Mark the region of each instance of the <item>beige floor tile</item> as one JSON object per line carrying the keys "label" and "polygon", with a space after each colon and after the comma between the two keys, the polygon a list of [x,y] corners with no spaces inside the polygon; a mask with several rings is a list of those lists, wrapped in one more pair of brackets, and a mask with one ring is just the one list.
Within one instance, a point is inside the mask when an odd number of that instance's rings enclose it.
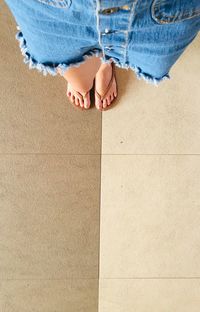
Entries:
{"label": "beige floor tile", "polygon": [[61,312],[97,312],[98,302],[98,280],[82,279],[79,280],[75,279],[73,280],[39,280],[35,281],[31,280],[22,281],[18,280],[10,280],[2,282],[2,292],[0,298],[0,307],[2,312],[48,312],[52,311]]}
{"label": "beige floor tile", "polygon": [[65,278],[98,278],[99,231],[99,210],[100,156],[93,155],[89,156],[24,155],[0,155],[0,198],[0,279],[18,279]]}
{"label": "beige floor tile", "polygon": [[16,24],[5,4],[1,2],[0,35],[0,49],[1,53],[0,64],[0,82],[1,80],[0,93],[0,153],[48,153],[87,154],[99,154],[101,149],[101,115],[94,107],[87,111],[82,111],[73,106],[67,99],[66,93],[67,84],[62,77],[44,76],[36,70],[29,70],[28,65],[23,63],[23,57],[19,48],[17,40],[15,39],[16,29]]}
{"label": "beige floor tile", "polygon": [[200,132],[200,78],[199,74],[200,70],[200,63],[199,59],[200,51],[200,34],[187,49],[172,69],[171,74],[171,80],[162,82],[158,88],[145,82],[137,80],[131,71],[126,71],[118,70],[119,98],[113,108],[103,113],[102,122],[102,130],[103,134],[102,145],[102,154],[109,154],[173,154],[178,153],[185,154],[191,154],[200,153],[200,146],[199,142]]}
{"label": "beige floor tile", "polygon": [[188,279],[174,279],[156,280],[142,279],[126,280],[120,279],[108,280],[100,279],[100,293],[99,312],[151,312],[149,311],[158,312],[199,312],[200,308],[200,280]]}
{"label": "beige floor tile", "polygon": [[200,277],[200,208],[200,156],[180,155],[142,155],[103,155],[102,160],[101,200],[100,257],[100,278],[160,277]]}

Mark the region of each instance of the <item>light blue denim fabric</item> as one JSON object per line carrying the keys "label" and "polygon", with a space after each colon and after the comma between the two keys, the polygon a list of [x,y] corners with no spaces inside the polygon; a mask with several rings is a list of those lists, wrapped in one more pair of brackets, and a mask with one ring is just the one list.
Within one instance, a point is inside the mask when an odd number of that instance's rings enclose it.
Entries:
{"label": "light blue denim fabric", "polygon": [[29,68],[36,68],[45,75],[49,73],[56,76],[58,67],[62,70],[62,75],[70,67],[79,65],[92,55],[101,56],[102,62],[109,62],[111,57],[118,67],[134,70],[138,78],[142,78],[149,82],[157,83],[166,78],[170,78],[169,72],[171,68],[186,48],[194,39],[200,29],[200,0],[75,0],[5,0],[15,18],[18,30],[16,37],[19,41],[22,53],[24,57],[24,62],[29,64]]}

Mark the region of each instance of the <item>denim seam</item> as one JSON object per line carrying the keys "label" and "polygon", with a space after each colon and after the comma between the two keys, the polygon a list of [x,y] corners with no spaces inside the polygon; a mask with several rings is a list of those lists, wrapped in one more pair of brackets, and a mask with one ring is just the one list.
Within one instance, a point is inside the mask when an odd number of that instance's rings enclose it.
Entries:
{"label": "denim seam", "polygon": [[96,48],[87,52],[82,56],[82,60],[80,61],[75,62],[71,62],[68,64],[64,62],[65,63],[60,63],[56,65],[53,62],[52,65],[47,65],[43,63],[41,63],[37,61],[32,57],[28,51],[28,46],[27,48],[26,40],[24,39],[22,31],[20,29],[19,25],[17,25],[17,29],[18,31],[15,37],[18,40],[22,55],[24,56],[24,60],[23,58],[24,63],[29,65],[29,69],[37,69],[40,73],[41,71],[45,77],[48,73],[54,76],[58,74],[57,68],[61,70],[61,76],[63,76],[66,70],[72,67],[78,67],[82,64],[89,58],[93,56],[97,57],[102,55],[102,51],[97,49]]}
{"label": "denim seam", "polygon": [[[161,2],[158,0],[153,0],[153,1],[151,5],[151,15],[154,20],[159,24],[171,24],[179,22],[183,22],[183,21],[197,17],[200,15],[200,11],[199,9],[195,11],[194,11],[192,15],[188,15],[189,11],[183,12],[185,13],[178,18],[178,16],[169,16],[163,13],[161,9]],[[156,13],[156,9],[157,11],[161,14]]]}
{"label": "denim seam", "polygon": [[125,45],[126,45],[124,53],[124,64],[126,64],[128,55],[128,48],[129,38],[129,34],[131,29],[131,25],[134,18],[134,13],[136,5],[138,0],[134,1],[136,2],[133,2],[131,9],[129,18],[128,23],[128,27],[125,40]]}
{"label": "denim seam", "polygon": [[20,28],[17,24],[17,29],[19,30],[16,35],[16,39],[18,40],[20,49],[21,49],[22,54],[24,57],[24,63],[29,64],[29,69],[36,69],[40,72],[42,72],[45,77],[48,73],[54,76],[58,74],[57,69],[59,68],[61,71],[61,75],[64,75],[65,71],[70,68],[73,67],[78,67],[83,63],[89,58],[92,56],[99,56],[101,60],[102,63],[110,63],[111,59],[113,61],[117,67],[127,69],[125,70],[131,69],[135,72],[136,76],[138,79],[142,79],[149,83],[156,85],[160,82],[166,79],[170,79],[170,75],[168,73],[163,76],[159,78],[154,77],[142,71],[143,70],[135,65],[121,64],[117,58],[113,57],[107,59],[101,56],[102,55],[102,51],[97,49],[94,49],[88,52],[82,56],[83,60],[81,61],[76,62],[67,64],[65,63],[59,63],[58,65],[54,66],[46,65],[42,63],[40,63],[33,58],[31,56],[28,50],[25,39],[24,40],[23,34],[20,30]]}
{"label": "denim seam", "polygon": [[99,14],[100,8],[100,0],[96,0],[96,18],[97,24],[98,38],[99,44],[102,50],[103,54],[102,58],[105,62],[106,59],[105,56],[105,52],[103,47],[101,39],[100,24],[100,18]]}
{"label": "denim seam", "polygon": [[58,8],[69,8],[71,4],[71,0],[37,0],[37,1],[42,3],[48,5]]}

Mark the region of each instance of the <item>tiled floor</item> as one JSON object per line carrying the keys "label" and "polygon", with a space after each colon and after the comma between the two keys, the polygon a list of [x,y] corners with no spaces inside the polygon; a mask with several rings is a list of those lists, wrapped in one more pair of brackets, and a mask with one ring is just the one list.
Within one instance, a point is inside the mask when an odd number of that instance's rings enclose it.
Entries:
{"label": "tiled floor", "polygon": [[[199,36],[186,51],[171,71],[172,80],[164,82],[157,88],[135,79],[132,72],[126,73],[120,72],[119,78],[121,98],[115,108],[103,114],[102,123],[101,197],[100,242],[100,267],[99,312],[195,312],[200,311],[200,177],[200,47]],[[125,87],[125,94],[123,82],[125,74],[127,83]]]}
{"label": "tiled floor", "polygon": [[99,246],[99,207],[101,143],[101,114],[94,108],[88,111],[75,110],[73,106],[66,100],[65,90],[67,85],[61,77],[44,76],[25,65],[15,37],[16,30],[14,21],[6,7],[1,1],[0,36],[1,51],[0,66],[1,70],[0,121],[0,312],[96,312],[98,308]]}
{"label": "tiled floor", "polygon": [[131,71],[117,70],[119,97],[113,108],[101,114],[94,107],[88,111],[79,111],[68,102],[65,94],[66,83],[59,77],[43,76],[34,70],[30,70],[23,62],[15,36],[16,29],[14,20],[1,0],[0,34],[1,55],[0,122],[0,312],[189,312],[200,312],[200,142],[200,58],[200,36],[196,39],[179,60],[171,71],[172,80],[163,82],[158,88],[137,80]]}

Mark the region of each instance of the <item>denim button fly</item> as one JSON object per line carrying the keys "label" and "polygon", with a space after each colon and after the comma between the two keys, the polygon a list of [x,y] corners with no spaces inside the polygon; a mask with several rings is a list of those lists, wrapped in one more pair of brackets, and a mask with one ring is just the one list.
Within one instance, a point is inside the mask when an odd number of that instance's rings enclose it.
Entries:
{"label": "denim button fly", "polygon": [[[107,60],[111,57],[120,58],[125,65],[127,62],[127,57],[128,43],[130,24],[132,20],[131,17],[134,16],[134,10],[130,10],[135,7],[135,1],[130,2],[132,3],[127,4],[128,1],[120,0],[116,3],[116,0],[112,7],[108,7],[108,0],[102,0],[98,2],[98,8],[97,12],[98,28],[100,44],[103,54],[103,59]],[[116,7],[114,4],[118,4]],[[119,25],[119,20],[120,22],[120,28]],[[114,2],[111,1],[110,4]],[[107,54],[109,50],[109,55]],[[112,47],[113,48],[107,48]]]}
{"label": "denim button fly", "polygon": [[[18,39],[25,63],[29,64],[29,68],[36,68],[45,75],[49,73],[53,75],[57,75],[57,68],[61,69],[63,74],[70,67],[77,66],[93,55],[100,56],[102,61],[107,62],[114,61],[117,66],[135,71],[137,77],[156,84],[164,79],[169,78],[169,70],[186,48],[197,35],[200,29],[200,0],[115,0],[31,0],[27,1],[5,0],[11,9],[20,27],[16,37]],[[61,7],[61,3],[66,4]]]}

